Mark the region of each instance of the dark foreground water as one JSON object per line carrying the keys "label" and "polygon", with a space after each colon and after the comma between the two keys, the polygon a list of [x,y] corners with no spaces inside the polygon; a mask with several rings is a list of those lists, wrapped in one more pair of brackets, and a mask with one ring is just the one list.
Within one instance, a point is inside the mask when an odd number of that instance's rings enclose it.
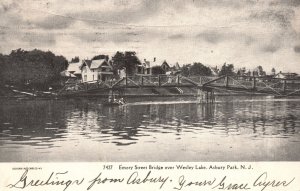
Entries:
{"label": "dark foreground water", "polygon": [[216,104],[200,104],[185,99],[169,101],[151,101],[131,100],[127,105],[113,107],[103,106],[101,100],[76,99],[72,100],[0,100],[0,161],[12,162],[23,161],[159,161],[287,161],[300,160],[300,99],[275,99],[271,97],[238,97],[218,97]]}

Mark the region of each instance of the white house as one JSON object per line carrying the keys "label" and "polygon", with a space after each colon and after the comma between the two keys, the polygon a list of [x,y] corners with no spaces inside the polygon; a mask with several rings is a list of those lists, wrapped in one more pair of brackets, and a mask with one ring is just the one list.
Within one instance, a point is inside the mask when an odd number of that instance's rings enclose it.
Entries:
{"label": "white house", "polygon": [[[139,68],[137,73],[145,75],[151,75],[152,73],[150,65],[151,65],[150,61],[149,61],[145,59],[144,58],[144,62],[142,62],[141,66],[142,70],[139,71]],[[152,65],[154,63],[153,61]]]}
{"label": "white house", "polygon": [[82,76],[82,82],[104,81],[111,80],[113,77],[113,70],[111,64],[105,59],[101,59],[97,60],[84,60],[81,65],[80,68]]}

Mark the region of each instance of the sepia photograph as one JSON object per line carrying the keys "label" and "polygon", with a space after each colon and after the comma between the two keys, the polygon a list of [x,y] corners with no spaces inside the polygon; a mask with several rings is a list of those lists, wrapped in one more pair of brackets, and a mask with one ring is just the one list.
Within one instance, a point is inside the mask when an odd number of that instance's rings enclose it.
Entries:
{"label": "sepia photograph", "polygon": [[25,162],[207,162],[255,162],[281,161],[298,162],[300,158],[300,0],[64,0],[0,0],[0,163]]}

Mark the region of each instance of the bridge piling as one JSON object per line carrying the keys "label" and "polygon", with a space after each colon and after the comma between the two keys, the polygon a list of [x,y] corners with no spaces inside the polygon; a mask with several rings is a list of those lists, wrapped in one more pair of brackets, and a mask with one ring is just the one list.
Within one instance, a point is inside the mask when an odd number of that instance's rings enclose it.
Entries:
{"label": "bridge piling", "polygon": [[212,90],[208,91],[208,90],[205,91],[201,89],[198,89],[197,92],[197,101],[200,103],[214,103],[215,98],[214,95],[214,91]]}
{"label": "bridge piling", "polygon": [[126,75],[125,80],[125,85],[127,88],[128,82],[127,76]]}
{"label": "bridge piling", "polygon": [[162,76],[158,75],[158,86],[161,86],[161,77]]}
{"label": "bridge piling", "polygon": [[180,76],[178,74],[177,79],[177,85],[181,84],[180,83]]}
{"label": "bridge piling", "polygon": [[286,91],[287,81],[285,78],[283,81],[283,89],[282,90],[284,94]]}
{"label": "bridge piling", "polygon": [[141,86],[145,85],[144,84],[144,78],[145,77],[141,76]]}
{"label": "bridge piling", "polygon": [[256,90],[256,77],[253,77],[253,81],[252,88],[254,90]]}
{"label": "bridge piling", "polygon": [[225,87],[227,88],[229,85],[229,78],[226,74],[225,81]]}

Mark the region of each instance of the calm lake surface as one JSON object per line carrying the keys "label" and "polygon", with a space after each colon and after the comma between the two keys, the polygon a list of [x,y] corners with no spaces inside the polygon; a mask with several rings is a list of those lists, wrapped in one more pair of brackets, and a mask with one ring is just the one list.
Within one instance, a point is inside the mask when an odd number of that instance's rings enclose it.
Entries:
{"label": "calm lake surface", "polygon": [[103,100],[89,99],[51,100],[0,100],[0,161],[4,162],[75,161],[291,161],[300,160],[300,99],[296,98],[286,99],[276,99],[272,97],[259,97],[227,96],[225,97],[217,97],[216,104],[200,104],[185,98],[157,98],[151,101],[145,101],[130,99],[125,106],[105,106],[101,104]]}

